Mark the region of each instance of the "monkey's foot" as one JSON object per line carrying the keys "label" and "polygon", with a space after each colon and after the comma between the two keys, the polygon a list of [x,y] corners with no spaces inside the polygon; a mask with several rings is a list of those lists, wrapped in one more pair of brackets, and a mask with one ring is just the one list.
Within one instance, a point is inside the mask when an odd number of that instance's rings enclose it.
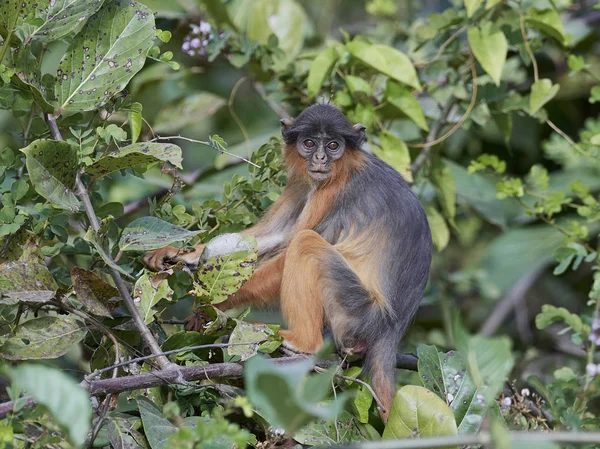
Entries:
{"label": "monkey's foot", "polygon": [[285,348],[299,354],[314,354],[317,350],[321,344],[316,345],[312,345],[302,344],[292,332],[288,330],[280,330],[278,334],[284,338],[282,345]]}

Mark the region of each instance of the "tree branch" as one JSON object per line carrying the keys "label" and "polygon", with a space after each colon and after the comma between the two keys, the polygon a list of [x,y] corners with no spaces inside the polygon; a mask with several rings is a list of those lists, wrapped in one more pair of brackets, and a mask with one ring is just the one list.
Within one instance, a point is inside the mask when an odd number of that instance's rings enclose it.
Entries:
{"label": "tree branch", "polygon": [[[143,340],[153,354],[159,354],[162,352],[160,347],[142,318],[119,272],[115,269],[109,266],[108,269],[123,300]],[[79,172],[77,173],[76,182],[77,194],[83,203],[86,214],[94,231],[98,232],[100,228],[100,224],[92,205],[86,188],[81,180]],[[57,125],[55,117],[51,114],[45,114],[44,117],[54,139],[60,141],[64,140]],[[163,371],[173,365],[166,357],[161,355],[155,358],[159,366]],[[110,259],[110,254],[107,254]]]}

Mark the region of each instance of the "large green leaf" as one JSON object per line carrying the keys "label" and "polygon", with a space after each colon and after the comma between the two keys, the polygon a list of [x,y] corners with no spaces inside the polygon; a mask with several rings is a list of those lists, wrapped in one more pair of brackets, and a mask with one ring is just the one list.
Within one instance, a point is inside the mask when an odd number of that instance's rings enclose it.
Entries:
{"label": "large green leaf", "polygon": [[431,170],[431,180],[434,186],[437,198],[447,219],[448,219],[452,224],[456,213],[456,185],[450,169],[442,160],[436,160]]}
{"label": "large green leaf", "polygon": [[225,100],[221,97],[209,92],[199,92],[179,99],[168,105],[159,112],[154,122],[154,131],[158,133],[172,133],[179,132],[182,128],[196,124],[212,116],[225,104]]}
{"label": "large green leaf", "polygon": [[34,38],[43,42],[48,42],[59,39],[69,34],[84,21],[99,10],[105,0],[36,0],[37,7],[35,9],[35,25],[30,20],[19,27],[18,33],[25,43]]}
{"label": "large green leaf", "polygon": [[35,238],[30,238],[24,231],[20,231],[13,239],[6,252],[0,261],[0,304],[13,304],[20,301],[31,302],[46,302],[54,297],[58,287],[47,267],[45,262],[39,251],[39,247]]}
{"label": "large green leaf", "polygon": [[346,44],[347,50],[355,57],[385,75],[399,82],[412,87],[420,91],[421,87],[416,71],[410,59],[402,52],[394,48],[385,45],[379,44],[372,45],[362,41],[355,40]]}
{"label": "large green leaf", "polygon": [[316,419],[310,422],[295,434],[293,439],[304,445],[321,447],[353,443],[358,443],[368,440],[361,433],[354,416],[347,411],[343,411],[335,421],[331,420]]}
{"label": "large green leaf", "polygon": [[96,180],[116,171],[127,168],[138,167],[146,168],[151,164],[161,162],[168,162],[181,169],[182,155],[181,148],[173,144],[167,143],[140,142],[112,152],[104,156],[89,166],[85,169],[86,173]]}
{"label": "large green leaf", "polygon": [[388,420],[382,436],[383,439],[419,438],[424,437],[451,436],[457,435],[457,428],[453,413],[443,400],[435,394],[423,387],[412,385],[407,385],[398,391],[393,401]]}
{"label": "large green leaf", "polygon": [[16,47],[19,43],[19,39],[9,39],[15,32],[18,25],[33,17],[33,13],[37,2],[20,0],[3,0],[0,9],[0,36],[2,36],[5,42],[8,38],[10,44]]}
{"label": "large green leaf", "polygon": [[347,396],[342,394],[331,404],[322,404],[329,392],[334,371],[330,370],[325,373],[308,376],[315,362],[312,358],[282,365],[278,365],[271,363],[260,355],[256,355],[246,362],[244,372],[248,398],[251,403],[268,421],[272,425],[285,429],[288,434],[292,434],[315,418],[328,419],[333,419],[341,413]]}
{"label": "large green leaf", "polygon": [[98,12],[91,17],[73,40],[59,64],[57,72],[57,82],[55,88],[59,106],[57,116],[63,111],[85,111],[97,109],[117,93],[124,89],[129,81],[144,65],[147,52],[152,45],[155,34],[154,14],[144,5],[131,0],[107,0]]}
{"label": "large green leaf", "polygon": [[205,248],[202,254],[198,275],[198,280],[207,293],[212,297],[215,304],[223,302],[236,292],[248,278],[252,275],[257,258],[257,252],[256,239],[251,236],[236,234],[224,234],[212,240]]}
{"label": "large green leaf", "polygon": [[169,421],[159,410],[156,405],[147,398],[143,396],[138,396],[136,400],[142,421],[145,435],[152,449],[168,449],[170,446],[169,440],[170,436],[176,433],[178,428]]}
{"label": "large green leaf", "polygon": [[169,286],[166,276],[160,273],[156,274],[146,273],[137,280],[134,287],[133,294],[134,300],[140,310],[140,314],[147,324],[151,323],[154,319],[156,312],[153,308],[161,299],[171,300],[174,292]]}
{"label": "large green leaf", "polygon": [[469,27],[467,31],[468,42],[471,49],[476,58],[483,68],[490,76],[497,86],[500,83],[502,72],[507,56],[508,44],[505,36],[503,32],[499,30],[493,30],[491,22],[486,22],[481,29],[473,26]]}
{"label": "large green leaf", "polygon": [[535,115],[543,106],[556,96],[561,86],[557,84],[553,85],[551,79],[541,79],[535,82],[534,82],[531,88],[529,111],[531,115]]}
{"label": "large green leaf", "polygon": [[123,231],[119,243],[120,250],[125,251],[144,251],[159,248],[175,242],[185,241],[190,239],[202,231],[189,231],[154,217],[142,217],[130,222]]}
{"label": "large green leaf", "polygon": [[0,355],[9,360],[50,359],[58,358],[63,355],[76,344],[82,340],[86,333],[86,329],[80,321],[68,316],[44,316],[23,322],[16,327],[13,332],[0,347]]}
{"label": "large green leaf", "polygon": [[69,144],[63,141],[45,140],[37,140],[21,150],[26,156],[26,164],[31,183],[39,194],[50,201],[54,206],[75,212],[79,210],[80,203],[73,191],[78,167],[77,151]]}
{"label": "large green leaf", "polygon": [[330,73],[331,70],[338,58],[338,52],[335,46],[331,46],[321,51],[314,59],[310,67],[307,79],[307,87],[309,96],[313,97],[318,94],[324,81]]}
{"label": "large green leaf", "polygon": [[417,99],[413,96],[411,92],[401,85],[392,81],[388,81],[385,92],[385,99],[409,118],[422,129],[426,131],[429,129],[426,121],[424,113]]}
{"label": "large green leaf", "polygon": [[436,249],[441,252],[445,249],[449,242],[450,238],[450,231],[442,215],[433,205],[430,204],[425,206],[425,210],[431,231],[433,243]]}
{"label": "large green leaf", "polygon": [[544,9],[530,8],[525,17],[526,24],[531,26],[556,39],[561,44],[565,45],[567,36],[566,35],[563,24],[557,11],[551,8]]}
{"label": "large green leaf", "polygon": [[117,416],[110,416],[106,418],[107,425],[106,423],[108,438],[113,448],[114,449],[147,449],[146,438],[141,433],[134,429],[129,420],[121,418]]}
{"label": "large green leaf", "polygon": [[31,396],[39,403],[45,406],[59,424],[66,429],[71,440],[78,447],[83,444],[91,427],[92,410],[89,396],[86,391],[77,384],[75,380],[60,370],[40,365],[22,364],[16,367],[7,369],[6,372],[11,380],[12,386],[25,390],[26,394]]}
{"label": "large green leaf", "polygon": [[255,355],[258,351],[260,344],[255,342],[262,342],[266,340],[271,336],[274,335],[274,331],[270,327],[265,324],[257,323],[251,323],[243,321],[238,321],[236,326],[232,332],[228,343],[248,343],[228,347],[227,350],[229,356],[239,356],[243,362],[244,361]]}
{"label": "large green leaf", "polygon": [[372,146],[375,155],[387,163],[393,168],[400,173],[407,182],[412,182],[413,180],[410,164],[411,166],[410,154],[407,146],[404,141],[393,134],[388,132],[380,133],[380,146]]}

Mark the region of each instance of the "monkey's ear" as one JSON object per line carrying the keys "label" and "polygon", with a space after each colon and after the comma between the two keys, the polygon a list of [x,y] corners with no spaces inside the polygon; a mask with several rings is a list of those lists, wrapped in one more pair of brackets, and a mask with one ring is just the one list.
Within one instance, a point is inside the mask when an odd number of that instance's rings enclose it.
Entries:
{"label": "monkey's ear", "polygon": [[287,118],[282,118],[280,121],[282,128],[283,129],[287,129],[291,127],[293,123],[293,122],[291,119]]}
{"label": "monkey's ear", "polygon": [[353,129],[356,131],[359,136],[360,140],[360,144],[362,144],[365,139],[365,134],[366,126],[362,124],[358,123],[354,125],[353,124]]}

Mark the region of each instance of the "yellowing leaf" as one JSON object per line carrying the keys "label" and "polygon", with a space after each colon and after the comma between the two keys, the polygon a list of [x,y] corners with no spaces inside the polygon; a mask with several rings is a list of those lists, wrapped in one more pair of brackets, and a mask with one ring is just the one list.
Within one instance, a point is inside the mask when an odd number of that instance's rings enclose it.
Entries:
{"label": "yellowing leaf", "polygon": [[408,384],[397,392],[392,404],[388,421],[382,435],[382,439],[419,438],[445,436],[457,436],[457,428],[454,416],[447,404],[434,393],[423,387]]}
{"label": "yellowing leaf", "polygon": [[474,55],[483,68],[490,76],[497,86],[499,85],[503,68],[506,60],[508,45],[506,38],[502,31],[492,31],[492,25],[489,21],[480,29],[473,27],[468,28],[467,34],[469,45]]}
{"label": "yellowing leaf", "polygon": [[385,75],[395,80],[412,87],[420,91],[422,89],[415,69],[410,59],[405,54],[398,50],[389,46],[379,44],[373,45],[360,41],[355,40],[345,45],[350,54]]}
{"label": "yellowing leaf", "polygon": [[329,74],[338,57],[338,54],[334,46],[327,48],[320,52],[313,61],[308,74],[307,83],[308,92],[309,96],[313,97],[318,94],[322,84]]}
{"label": "yellowing leaf", "polygon": [[534,115],[547,103],[555,96],[560,88],[558,84],[553,85],[550,79],[542,79],[535,82],[531,87],[530,104],[530,115]]}
{"label": "yellowing leaf", "polygon": [[408,183],[413,182],[412,173],[410,167],[411,162],[408,148],[404,142],[399,138],[391,133],[385,132],[380,135],[380,147],[373,145],[373,153],[378,157],[387,163],[400,173]]}
{"label": "yellowing leaf", "polygon": [[471,18],[474,14],[479,8],[482,4],[484,0],[465,0],[464,2],[468,18]]}
{"label": "yellowing leaf", "polygon": [[431,231],[432,235],[432,239],[435,247],[440,253],[448,245],[450,237],[449,229],[443,217],[437,209],[430,205],[425,206],[425,210]]}

